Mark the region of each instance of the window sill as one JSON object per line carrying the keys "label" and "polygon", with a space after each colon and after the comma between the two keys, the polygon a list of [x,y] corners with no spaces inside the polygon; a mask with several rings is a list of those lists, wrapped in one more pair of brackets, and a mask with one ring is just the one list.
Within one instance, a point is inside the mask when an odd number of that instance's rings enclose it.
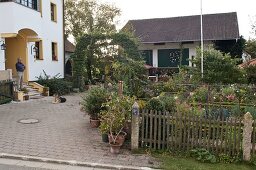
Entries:
{"label": "window sill", "polygon": [[43,61],[45,59],[34,59],[37,61]]}
{"label": "window sill", "polygon": [[58,62],[58,60],[57,60],[53,60],[51,61]]}
{"label": "window sill", "polygon": [[57,20],[51,20],[53,23],[57,23]]}

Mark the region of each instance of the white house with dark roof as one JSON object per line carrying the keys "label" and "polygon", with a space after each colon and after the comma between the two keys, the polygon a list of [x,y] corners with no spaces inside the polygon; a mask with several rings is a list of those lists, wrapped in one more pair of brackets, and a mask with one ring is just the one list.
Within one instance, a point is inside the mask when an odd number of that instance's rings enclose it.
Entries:
{"label": "white house with dark roof", "polygon": [[[196,47],[200,46],[201,33],[200,24],[200,15],[196,15],[194,16],[188,16],[168,18],[143,19],[139,20],[131,20],[126,24],[122,30],[131,32],[132,31],[139,40],[140,44],[139,48],[142,52],[147,64],[154,67],[163,68],[177,68],[180,64],[185,65],[191,65],[188,59],[192,59],[196,54]],[[236,41],[239,37],[239,31],[238,27],[237,14],[234,12],[230,13],[211,14],[203,15],[203,36],[205,45],[213,44],[214,41]],[[182,56],[181,53],[181,48],[182,50]]]}
{"label": "white house with dark roof", "polygon": [[0,45],[5,45],[5,49],[0,50],[0,70],[12,69],[13,76],[16,76],[15,64],[18,57],[21,58],[26,67],[24,74],[24,78],[25,82],[37,80],[37,77],[45,71],[48,75],[52,76],[59,74],[62,78],[64,75],[64,18],[63,12],[64,8],[64,0],[0,0],[0,19],[1,23],[0,30]]}

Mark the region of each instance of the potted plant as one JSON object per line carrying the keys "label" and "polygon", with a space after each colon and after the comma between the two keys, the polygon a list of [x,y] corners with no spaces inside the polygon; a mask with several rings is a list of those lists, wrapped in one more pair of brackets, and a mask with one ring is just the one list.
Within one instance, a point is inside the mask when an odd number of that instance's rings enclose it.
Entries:
{"label": "potted plant", "polygon": [[81,101],[82,106],[82,110],[85,110],[90,116],[90,123],[93,128],[99,127],[100,122],[99,117],[99,115],[100,111],[104,110],[104,107],[102,107],[102,104],[106,102],[107,102],[109,96],[107,90],[101,87],[94,87],[89,90],[89,91],[82,99],[82,103]]}
{"label": "potted plant", "polygon": [[123,130],[126,123],[126,121],[131,119],[131,112],[132,106],[134,102],[134,98],[133,98],[126,96],[119,97],[117,96],[113,96],[111,100],[104,104],[106,108],[106,110],[102,111],[101,114],[101,123],[100,128],[101,132],[109,132],[109,136],[110,152],[113,153],[119,153],[120,148],[122,145],[125,139],[126,134]]}
{"label": "potted plant", "polygon": [[101,123],[100,127],[100,131],[102,136],[102,142],[107,143],[109,142],[108,136],[109,130],[108,131],[109,127],[108,124],[104,123]]}

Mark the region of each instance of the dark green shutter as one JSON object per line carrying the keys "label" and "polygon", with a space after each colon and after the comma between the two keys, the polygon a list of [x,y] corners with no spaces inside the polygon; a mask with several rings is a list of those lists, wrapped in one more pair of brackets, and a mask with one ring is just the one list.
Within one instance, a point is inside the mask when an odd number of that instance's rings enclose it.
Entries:
{"label": "dark green shutter", "polygon": [[[180,49],[159,49],[158,52],[158,67],[178,67],[180,64]],[[189,65],[189,50],[187,47],[186,49],[182,49],[182,56],[181,65]]]}
{"label": "dark green shutter", "polygon": [[153,66],[153,51],[151,50],[144,50],[140,52],[142,53],[141,54],[147,65]]}

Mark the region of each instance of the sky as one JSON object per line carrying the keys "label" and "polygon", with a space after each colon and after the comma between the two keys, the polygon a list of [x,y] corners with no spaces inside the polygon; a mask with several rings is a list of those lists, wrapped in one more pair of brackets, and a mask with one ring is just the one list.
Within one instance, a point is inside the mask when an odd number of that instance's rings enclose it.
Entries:
{"label": "sky", "polygon": [[[112,4],[121,9],[122,12],[120,17],[118,19],[119,21],[117,26],[119,29],[125,25],[128,20],[135,19],[158,18],[174,17],[181,16],[196,15],[200,15],[201,11],[200,8],[200,4],[201,0],[101,0],[100,1]],[[254,38],[251,33],[251,20],[256,20],[256,0],[202,0],[203,14],[222,13],[233,12],[237,12],[238,18],[239,29],[240,35],[243,35],[246,39],[250,38]]]}

